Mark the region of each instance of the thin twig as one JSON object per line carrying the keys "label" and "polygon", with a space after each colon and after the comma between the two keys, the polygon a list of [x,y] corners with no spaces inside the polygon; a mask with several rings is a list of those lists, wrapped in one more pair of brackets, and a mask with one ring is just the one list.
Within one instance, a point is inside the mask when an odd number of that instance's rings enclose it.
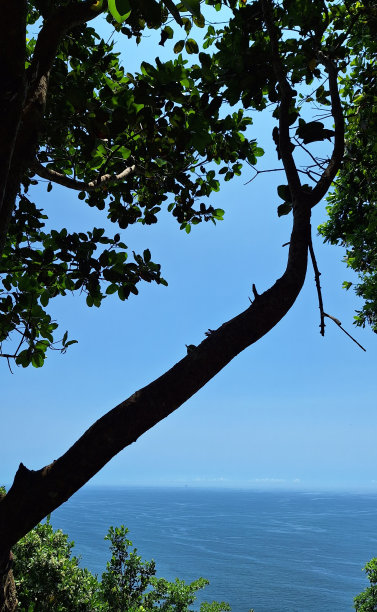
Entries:
{"label": "thin twig", "polygon": [[352,340],[365,352],[366,352],[366,349],[350,334],[343,328],[340,321],[336,318],[326,313],[324,313],[324,316],[329,318],[334,321],[341,330]]}
{"label": "thin twig", "polygon": [[7,357],[7,361],[8,367],[11,373],[12,375],[13,373],[13,372],[11,368],[9,357]]}
{"label": "thin twig", "polygon": [[311,233],[310,231],[309,244],[309,250],[310,254],[315,275],[315,281],[317,290],[318,300],[320,312],[320,332],[323,337],[325,334],[325,324],[324,319],[325,315],[323,307],[323,302],[321,289],[320,282],[320,276],[321,274],[318,267],[313,247]]}

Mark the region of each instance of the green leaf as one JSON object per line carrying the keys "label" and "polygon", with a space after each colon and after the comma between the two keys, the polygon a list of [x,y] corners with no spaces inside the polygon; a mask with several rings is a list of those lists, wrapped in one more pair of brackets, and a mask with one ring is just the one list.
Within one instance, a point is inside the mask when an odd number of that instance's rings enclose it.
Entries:
{"label": "green leaf", "polygon": [[219,209],[215,209],[214,214],[213,216],[218,220],[223,220],[223,215],[224,217],[225,211],[223,209],[217,208]]}
{"label": "green leaf", "polygon": [[164,46],[164,43],[167,41],[165,40],[172,39],[174,34],[174,33],[173,29],[170,26],[166,26],[162,29],[161,34],[161,38],[159,44],[159,45]]}
{"label": "green leaf", "polygon": [[280,217],[286,215],[290,213],[292,209],[292,204],[291,204],[287,202],[282,203],[284,204],[279,205],[277,210],[279,218]]}
{"label": "green leaf", "polygon": [[128,18],[131,12],[131,6],[129,0],[108,0],[108,7],[109,11],[117,22],[121,24],[124,21]]}
{"label": "green leaf", "polygon": [[39,351],[35,353],[32,356],[31,362],[34,367],[38,368],[43,366],[44,362],[44,356],[42,352]]}
{"label": "green leaf", "polygon": [[188,54],[195,54],[199,52],[199,48],[197,43],[194,39],[190,38],[186,41],[185,46],[185,48]]}
{"label": "green leaf", "polygon": [[108,286],[106,290],[106,294],[109,295],[113,294],[118,291],[118,286],[116,284],[112,284]]}
{"label": "green leaf", "polygon": [[48,291],[47,290],[43,292],[40,297],[40,301],[42,305],[42,306],[46,307],[48,304],[50,297],[50,295]]}
{"label": "green leaf", "polygon": [[145,249],[143,253],[144,260],[147,264],[148,263],[151,261],[151,254],[149,249]]}
{"label": "green leaf", "polygon": [[175,54],[176,54],[180,53],[183,49],[185,44],[184,40],[179,40],[174,46],[173,50]]}
{"label": "green leaf", "polygon": [[280,198],[286,202],[292,202],[292,199],[290,190],[288,185],[280,185],[277,187],[277,191]]}

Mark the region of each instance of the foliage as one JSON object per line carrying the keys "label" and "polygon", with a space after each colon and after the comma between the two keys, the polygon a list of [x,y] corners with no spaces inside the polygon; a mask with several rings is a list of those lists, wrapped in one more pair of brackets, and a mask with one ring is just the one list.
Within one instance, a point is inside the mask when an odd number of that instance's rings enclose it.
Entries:
{"label": "foliage", "polygon": [[49,519],[44,524],[40,524],[23,538],[14,548],[14,573],[20,609],[26,612],[38,611],[49,612],[53,609],[59,612],[67,610],[88,611],[94,609],[98,600],[98,581],[88,570],[79,568],[79,559],[71,554],[74,543],[68,541],[68,537],[60,530],[54,531]]}
{"label": "foliage", "polygon": [[[199,53],[199,62],[191,66],[181,55],[164,63],[157,58],[155,66],[143,61],[140,74],[126,73],[112,42],[106,42],[87,23],[76,27],[62,39],[51,71],[46,108],[40,131],[36,158],[24,176],[8,233],[8,239],[0,264],[0,352],[15,360],[18,365],[41,367],[49,347],[64,351],[73,341],[56,335],[57,324],[46,309],[54,297],[77,292],[85,294],[88,307],[99,307],[103,299],[115,293],[122,301],[137,293],[140,281],[167,284],[148,249],[130,259],[127,245],[121,240],[120,231],[137,222],[147,226],[156,223],[162,206],[166,206],[186,232],[200,222],[221,220],[225,212],[205,202],[212,192],[219,190],[220,184],[212,163],[223,164],[220,170],[228,180],[241,173],[242,161],[253,164],[262,151],[242,134],[251,122],[240,110],[220,117],[221,98],[214,84],[216,73],[210,54]],[[66,228],[46,229],[49,216],[32,202],[29,193],[38,181],[37,175],[47,180],[47,191],[51,193],[54,181],[77,191],[79,200],[102,211],[116,227],[114,235],[106,236],[104,229],[97,228],[69,233]],[[134,6],[126,25],[120,29],[123,34],[140,42],[142,31],[148,27],[161,27],[168,17],[168,11],[161,12],[158,21],[145,22],[145,10]],[[51,4],[36,1],[29,3],[29,29],[42,14],[47,18],[52,10]],[[27,67],[32,71],[36,42],[35,37],[27,41]],[[187,35],[194,23],[205,24],[189,13],[184,22]],[[196,52],[197,44],[186,39],[186,52]],[[2,344],[11,339],[10,349]]]}
{"label": "foliage", "polygon": [[370,582],[370,586],[364,591],[355,597],[354,601],[354,605],[355,609],[359,612],[375,612],[377,609],[377,558],[373,558],[372,560],[367,563],[364,569]]}
{"label": "foliage", "polygon": [[[166,207],[188,234],[198,222],[222,220],[224,212],[208,203],[208,197],[220,189],[221,179],[228,181],[241,174],[244,164],[254,167],[263,150],[245,134],[252,124],[250,111],[261,111],[272,105],[274,118],[279,117],[281,86],[260,0],[245,2],[205,0],[207,5],[219,11],[227,4],[232,16],[226,25],[207,24],[196,0],[187,0],[179,5],[169,2],[115,0],[111,3],[93,2],[93,13],[105,11],[106,19],[118,33],[139,43],[146,29],[158,29],[161,34],[160,46],[172,39],[175,58],[163,63],[157,56],[154,65],[143,61],[139,73],[127,73],[113,41],[105,41],[87,22],[75,26],[60,39],[50,76],[44,116],[40,128],[36,155],[22,179],[0,267],[0,353],[22,366],[42,367],[48,348],[64,351],[75,341],[57,332],[58,325],[48,311],[52,299],[72,293],[84,293],[88,307],[99,307],[104,299],[115,293],[122,301],[138,293],[141,281],[167,284],[148,249],[131,257],[122,232],[135,223],[154,225],[162,208]],[[367,301],[355,322],[376,327],[377,298],[374,188],[375,120],[375,64],[377,17],[373,2],[341,3],[306,0],[286,0],[273,4],[279,56],[284,75],[290,81],[290,150],[305,152],[316,163],[303,165],[300,172],[308,177],[307,193],[316,185],[324,161],[306,149],[309,145],[333,139],[333,126],[306,117],[313,101],[327,113],[332,98],[325,79],[329,61],[342,71],[342,100],[347,120],[347,155],[334,192],[330,197],[330,221],[321,228],[327,240],[347,246],[347,264],[360,273],[361,282],[355,290]],[[49,229],[48,215],[34,204],[29,193],[42,177],[50,193],[55,182],[77,191],[79,200],[102,211],[115,226],[115,233],[107,236],[101,227],[71,233],[65,228]],[[56,9],[68,3],[36,0],[28,4],[28,30],[43,16],[46,25]],[[278,216],[291,213],[292,196],[287,185],[279,185]],[[31,36],[26,45],[27,71],[34,71],[39,37]],[[275,126],[273,134],[279,160],[281,156],[279,129]],[[122,23],[113,18],[114,10],[128,18]],[[195,28],[203,31],[201,44],[195,38]],[[315,93],[306,95],[307,86]],[[236,108],[231,113],[226,103]]]}
{"label": "foliage", "polygon": [[102,575],[101,591],[103,599],[107,602],[110,610],[130,610],[137,609],[144,603],[144,593],[150,584],[151,577],[155,575],[155,565],[154,561],[148,562],[143,562],[135,549],[128,551],[132,544],[127,538],[128,529],[123,526],[118,528],[110,527],[108,534],[105,539],[110,541],[111,560],[107,564],[107,571]]}
{"label": "foliage", "polygon": [[[111,558],[100,581],[87,570],[79,568],[79,559],[71,554],[74,545],[61,530],[54,530],[48,518],[44,524],[40,524],[22,539],[14,548],[14,568],[20,612],[49,612],[53,610],[59,612],[91,612],[98,610],[105,612],[137,612],[145,611],[182,612],[189,611],[196,598],[196,592],[207,585],[208,581],[201,578],[189,584],[177,578],[175,582],[155,578],[155,561],[143,561],[127,538],[128,530],[124,526],[110,528],[105,539],[110,542]],[[228,604],[216,602],[204,602],[200,608],[201,612],[218,612],[230,610]]]}
{"label": "foliage", "polygon": [[[328,198],[328,206],[329,220],[319,228],[326,240],[334,244],[338,243],[346,247],[345,263],[358,274],[359,282],[355,284],[355,293],[365,301],[355,318],[355,323],[360,326],[370,324],[373,330],[377,333],[377,216],[376,197],[377,175],[376,159],[377,145],[377,65],[376,56],[377,14],[375,2],[366,2],[345,3],[337,8],[338,18],[343,20],[342,27],[352,28],[352,34],[348,43],[350,50],[350,68],[342,79],[344,106],[347,118],[346,141],[346,151],[343,165],[338,175],[334,190]],[[354,283],[348,280],[344,282],[344,288],[349,289]]]}

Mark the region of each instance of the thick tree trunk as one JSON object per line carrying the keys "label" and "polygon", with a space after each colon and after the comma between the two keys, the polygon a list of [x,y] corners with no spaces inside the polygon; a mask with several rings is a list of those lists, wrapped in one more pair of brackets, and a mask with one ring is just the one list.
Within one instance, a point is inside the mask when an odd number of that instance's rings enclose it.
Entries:
{"label": "thick tree trunk", "polygon": [[0,39],[0,257],[4,249],[8,228],[21,182],[28,168],[32,167],[38,142],[39,133],[44,114],[50,72],[61,40],[65,33],[76,25],[86,22],[96,17],[98,13],[91,10],[93,0],[86,0],[53,10],[45,19],[37,40],[30,66],[25,72],[26,50],[26,28],[27,0],[20,0],[9,2],[2,1],[0,5],[2,32]]}
{"label": "thick tree trunk", "polygon": [[20,125],[23,106],[26,95],[25,63],[26,57],[26,23],[27,5],[26,0],[17,0],[17,2],[1,2],[1,16],[2,34],[0,38],[0,247],[1,245],[1,233],[6,233],[5,220],[9,216],[8,211],[5,212],[5,200],[8,178],[12,162],[15,145]]}
{"label": "thick tree trunk", "polygon": [[7,562],[5,567],[0,575],[0,612],[14,612],[17,608],[18,600],[17,602],[16,589],[12,570]]}
{"label": "thick tree trunk", "polygon": [[15,477],[13,485],[6,496],[0,500],[0,543],[3,555],[22,537],[47,515],[63,503],[92,477],[113,457],[124,448],[136,441],[138,437],[175,410],[191,397],[243,350],[261,338],[283,318],[295,301],[302,287],[306,274],[308,246],[310,235],[310,208],[305,200],[296,204],[287,267],[281,278],[269,290],[257,296],[249,308],[214,331],[198,346],[189,351],[188,355],[159,378],[134,394],[94,423],[74,445],[62,456],[51,464],[37,471],[29,470],[21,463]]}

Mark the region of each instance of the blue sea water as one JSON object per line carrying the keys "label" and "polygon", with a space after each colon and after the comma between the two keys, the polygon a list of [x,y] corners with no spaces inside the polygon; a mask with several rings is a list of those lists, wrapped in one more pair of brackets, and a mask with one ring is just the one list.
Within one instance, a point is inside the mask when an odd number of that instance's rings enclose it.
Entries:
{"label": "blue sea water", "polygon": [[368,585],[362,568],[369,559],[377,555],[377,494],[266,492],[245,490],[178,488],[86,488],[78,493],[52,515],[53,527],[61,527],[75,542],[75,554],[81,555],[81,564],[100,576],[108,558],[108,543],[103,540],[109,526],[124,524],[131,530],[129,536],[143,559],[156,561],[157,575],[172,580],[176,577],[191,581],[201,576],[210,579],[210,584],[200,595],[199,601],[228,601],[234,612],[248,612],[251,607],[257,612],[352,612],[353,597]]}

